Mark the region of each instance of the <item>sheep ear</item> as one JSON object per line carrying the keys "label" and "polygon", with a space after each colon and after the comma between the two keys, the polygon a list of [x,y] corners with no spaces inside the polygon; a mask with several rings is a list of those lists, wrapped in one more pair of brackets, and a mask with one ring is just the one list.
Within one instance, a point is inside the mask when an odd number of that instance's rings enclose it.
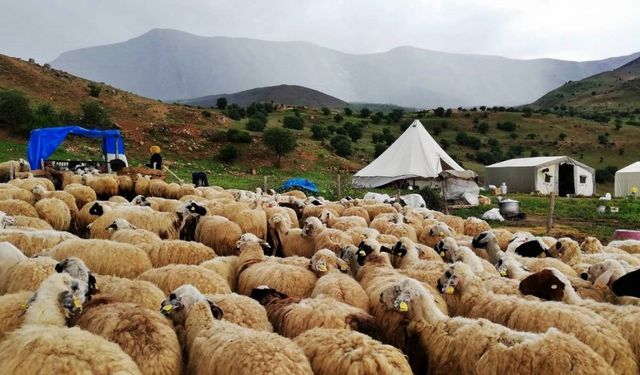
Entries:
{"label": "sheep ear", "polygon": [[393,249],[389,248],[385,246],[381,246],[380,248],[380,252],[385,252],[391,254],[393,254]]}
{"label": "sheep ear", "polygon": [[213,315],[215,319],[219,320],[223,318],[224,314],[223,310],[212,302],[213,301],[208,300],[207,301],[209,304],[212,314]]}
{"label": "sheep ear", "polygon": [[57,263],[55,267],[55,271],[58,273],[62,273],[63,271],[63,267],[61,262],[60,262],[58,263]]}

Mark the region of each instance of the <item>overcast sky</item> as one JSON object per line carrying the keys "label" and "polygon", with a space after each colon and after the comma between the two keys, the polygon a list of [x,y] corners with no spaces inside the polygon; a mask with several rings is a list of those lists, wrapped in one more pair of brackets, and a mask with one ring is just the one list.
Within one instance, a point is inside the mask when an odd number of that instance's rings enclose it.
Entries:
{"label": "overcast sky", "polygon": [[138,36],[153,28],[171,28],[206,36],[231,36],[283,41],[301,40],[350,53],[378,52],[405,45],[450,52],[489,54],[517,58],[549,57],[574,60],[589,60],[640,52],[640,0],[241,0],[0,0],[0,53],[25,58],[33,57],[40,62],[51,61],[61,53],[73,49],[122,41]]}

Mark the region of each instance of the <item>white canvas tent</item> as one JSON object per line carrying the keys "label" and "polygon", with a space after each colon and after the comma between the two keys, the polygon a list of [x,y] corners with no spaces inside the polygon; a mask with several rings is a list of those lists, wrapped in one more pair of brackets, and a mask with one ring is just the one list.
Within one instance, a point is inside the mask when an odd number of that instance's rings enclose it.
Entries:
{"label": "white canvas tent", "polygon": [[561,196],[573,195],[589,196],[595,194],[595,170],[588,166],[569,157],[563,156],[516,158],[497,163],[486,167],[485,184],[499,186],[505,181],[509,192],[520,192],[524,193],[535,192],[546,194],[553,192]]}
{"label": "white canvas tent", "polygon": [[615,177],[615,197],[624,197],[630,194],[633,187],[640,189],[640,161],[634,163],[623,168],[616,172]]}
{"label": "white canvas tent", "polygon": [[370,188],[382,186],[398,180],[409,179],[434,179],[444,170],[464,171],[438,144],[426,130],[419,120],[415,120],[405,131],[386,151],[364,168],[355,174],[352,182],[354,187],[365,188]]}

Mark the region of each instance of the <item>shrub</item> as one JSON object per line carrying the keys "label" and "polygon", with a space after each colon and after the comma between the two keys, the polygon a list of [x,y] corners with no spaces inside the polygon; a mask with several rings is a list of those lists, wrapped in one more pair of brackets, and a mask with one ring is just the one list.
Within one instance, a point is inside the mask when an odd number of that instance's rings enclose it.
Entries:
{"label": "shrub", "polygon": [[242,119],[242,117],[241,113],[239,109],[234,107],[235,108],[228,108],[227,111],[226,115],[230,118],[234,120],[238,121]]}
{"label": "shrub", "polygon": [[[338,113],[334,116],[334,121],[337,123],[339,123],[344,119],[343,116]],[[345,112],[346,114],[346,110],[345,108]]]}
{"label": "shrub", "polygon": [[210,118],[212,115],[210,111],[204,110],[200,113],[202,113],[203,117],[208,118]]}
{"label": "shrub", "polygon": [[372,123],[374,124],[378,124],[382,121],[383,117],[379,113],[375,113],[370,116],[370,118]]}
{"label": "shrub", "polygon": [[276,154],[276,161],[275,165],[279,168],[281,157],[286,154],[293,151],[297,146],[296,138],[293,132],[287,129],[274,127],[273,128],[269,128],[264,131],[263,141],[266,146]]}
{"label": "shrub", "polygon": [[566,139],[567,135],[568,134],[562,133],[560,133],[559,136],[558,136],[561,141],[565,139]]}
{"label": "shrub", "polygon": [[248,132],[236,129],[229,129],[226,133],[227,140],[230,142],[237,143],[251,143],[252,139],[250,133]]}
{"label": "shrub", "polygon": [[31,124],[31,128],[40,128],[44,126],[52,126],[59,125],[60,121],[58,116],[55,112],[54,108],[48,103],[44,103],[39,105],[33,113]]}
{"label": "shrub", "polygon": [[304,129],[304,122],[302,118],[294,116],[286,116],[283,120],[283,127],[286,128],[291,129],[300,130]]}
{"label": "shrub", "polygon": [[246,130],[261,132],[265,129],[266,125],[266,123],[257,118],[251,117],[245,125]]}
{"label": "shrub", "polygon": [[603,145],[607,145],[608,143],[608,137],[606,135],[600,134],[602,135],[598,135],[598,143]]}
{"label": "shrub", "polygon": [[331,110],[329,108],[325,107],[324,106],[321,110],[324,115],[327,116],[331,113]]}
{"label": "shrub", "polygon": [[344,114],[347,116],[351,116],[353,115],[353,111],[348,107],[344,108]]}
{"label": "shrub", "polygon": [[227,163],[231,163],[232,162],[238,158],[240,154],[239,151],[235,145],[231,144],[224,144],[226,145],[222,146],[218,152],[217,157],[220,161]]}
{"label": "shrub", "polygon": [[365,118],[369,117],[371,114],[371,110],[366,107],[363,107],[360,111],[360,117]]}
{"label": "shrub", "polygon": [[376,143],[374,146],[374,156],[377,157],[381,155],[387,148],[388,147],[384,144],[380,143]]}
{"label": "shrub", "polygon": [[388,119],[392,122],[396,123],[401,120],[404,114],[404,111],[401,109],[393,109],[388,115]]}
{"label": "shrub", "polygon": [[613,166],[607,166],[607,167],[600,169],[596,169],[596,181],[597,183],[601,183],[614,182],[615,180],[615,174],[617,171],[617,167]]}
{"label": "shrub", "polygon": [[11,129],[15,129],[21,126],[27,126],[32,118],[32,111],[29,105],[29,99],[22,92],[15,90],[8,91],[0,91],[0,124],[6,125]]}
{"label": "shrub", "polygon": [[96,101],[89,101],[81,105],[81,116],[80,120],[81,124],[85,125],[104,129],[113,127],[109,117],[107,113],[101,105]]}
{"label": "shrub", "polygon": [[439,107],[433,110],[435,116],[440,117],[444,117],[445,113],[445,109],[443,107]]}
{"label": "shrub", "polygon": [[228,102],[226,98],[225,97],[221,97],[216,100],[216,107],[220,110],[224,110],[227,106]]}
{"label": "shrub", "polygon": [[422,196],[426,204],[426,208],[433,210],[440,211],[442,210],[442,199],[440,195],[440,191],[437,189],[425,187],[425,188],[418,190],[417,193]]}
{"label": "shrub", "polygon": [[511,132],[515,131],[517,127],[518,126],[514,123],[509,121],[507,121],[503,123],[498,122],[496,125],[496,128],[500,130]]}
{"label": "shrub", "polygon": [[88,87],[89,95],[96,98],[99,97],[100,94],[102,89],[101,86],[94,82],[90,82],[88,85]]}
{"label": "shrub", "polygon": [[318,124],[314,124],[311,126],[312,138],[312,139],[322,141],[328,138],[331,134],[331,133],[326,126]]}
{"label": "shrub", "polygon": [[443,150],[447,150],[449,148],[450,144],[450,142],[446,139],[441,139],[440,142],[440,146],[441,146]]}
{"label": "shrub", "polygon": [[489,130],[489,124],[485,122],[483,122],[478,125],[478,131],[482,134],[486,134]]}
{"label": "shrub", "polygon": [[353,152],[352,147],[352,143],[350,138],[344,135],[336,135],[331,139],[330,143],[332,147],[337,155],[343,157],[347,157],[351,156]]}
{"label": "shrub", "polygon": [[362,138],[363,132],[361,127],[350,122],[346,122],[343,126],[346,131],[347,135],[350,137],[353,142],[355,142],[361,138]]}

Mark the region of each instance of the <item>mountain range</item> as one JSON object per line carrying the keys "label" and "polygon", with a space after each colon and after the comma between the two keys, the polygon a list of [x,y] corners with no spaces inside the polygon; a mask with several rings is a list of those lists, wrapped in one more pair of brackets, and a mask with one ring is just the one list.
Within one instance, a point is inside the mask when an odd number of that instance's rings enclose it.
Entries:
{"label": "mountain range", "polygon": [[579,62],[550,59],[520,60],[494,56],[447,53],[409,47],[398,47],[383,53],[349,54],[305,42],[278,42],[241,38],[219,37],[204,37],[170,29],[154,29],[142,35],[120,43],[86,48],[65,52],[51,62],[52,66],[95,81],[102,81],[147,97],[165,100],[185,99],[283,84],[305,86],[350,102],[389,103],[411,107],[424,108],[439,106],[514,105],[530,103],[560,85],[619,67],[639,57],[640,53],[594,61]]}
{"label": "mountain range", "polygon": [[599,110],[635,110],[640,109],[640,57],[614,70],[597,74],[579,81],[569,82],[543,96],[532,105],[535,108],[550,109],[556,107],[568,107],[576,109]]}

